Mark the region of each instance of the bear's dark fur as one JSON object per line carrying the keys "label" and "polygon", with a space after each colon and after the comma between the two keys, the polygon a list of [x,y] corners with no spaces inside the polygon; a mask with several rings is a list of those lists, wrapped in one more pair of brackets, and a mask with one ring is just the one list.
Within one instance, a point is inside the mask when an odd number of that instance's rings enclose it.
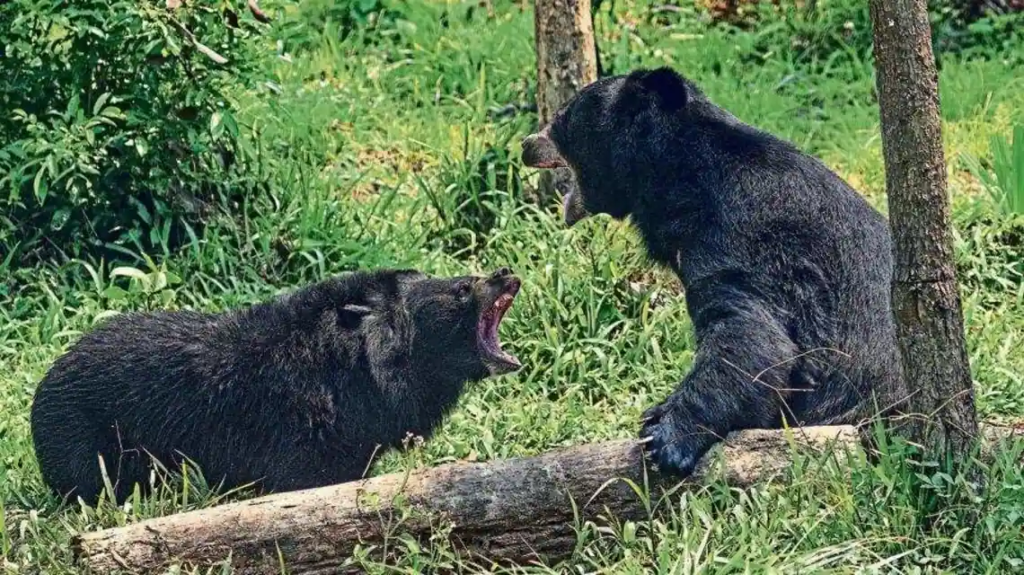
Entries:
{"label": "bear's dark fur", "polygon": [[690,474],[701,456],[729,431],[751,428],[777,428],[784,425],[850,422],[875,386],[901,380],[890,300],[892,270],[891,239],[886,220],[836,174],[789,143],[743,123],[707,99],[696,85],[667,67],[603,79],[585,87],[557,113],[550,125],[523,141],[523,162],[530,167],[571,169],[577,188],[563,199],[568,225],[590,214],[605,213],[617,219],[631,218],[653,259],[672,268],[681,280],[698,340],[693,368],[666,401],[646,411],[642,432],[655,465],[683,476]]}
{"label": "bear's dark fur", "polygon": [[198,464],[210,484],[229,488],[255,482],[260,491],[288,491],[359,479],[375,455],[402,442],[408,433],[428,438],[460,396],[466,383],[519,369],[519,360],[501,350],[497,327],[519,288],[519,280],[506,267],[487,277],[431,278],[412,270],[386,270],[345,274],[248,309],[212,314],[187,311],[121,315],[90,332],[54,363],[37,390],[31,412],[32,435],[43,479],[58,495],[76,495],[95,503],[104,486],[97,457],[101,454],[119,502],[132,492],[135,483],[147,489],[152,455],[163,464],[181,465],[181,454]]}

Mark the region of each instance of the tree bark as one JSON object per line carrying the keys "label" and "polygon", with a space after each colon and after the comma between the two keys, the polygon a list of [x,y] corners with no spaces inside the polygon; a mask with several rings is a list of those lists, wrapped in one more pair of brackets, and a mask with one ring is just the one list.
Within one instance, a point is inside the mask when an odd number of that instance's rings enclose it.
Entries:
{"label": "tree bark", "polygon": [[[558,110],[581,88],[597,80],[597,61],[590,0],[537,0],[535,4],[535,40],[537,59],[537,106],[540,127],[546,125]],[[567,168],[541,171],[538,202],[549,203],[557,194],[564,194],[573,185],[571,174]]]}
{"label": "tree bark", "polygon": [[[652,504],[676,482],[646,470],[640,443],[627,440],[574,447],[533,457],[478,463],[457,463],[406,474],[399,473],[334,486],[268,496],[77,536],[72,543],[76,557],[98,574],[120,570],[154,574],[174,564],[190,567],[210,567],[230,556],[234,574],[279,574],[282,560],[290,574],[353,573],[362,571],[350,559],[357,544],[377,545],[377,560],[386,559],[387,537],[403,532],[424,541],[441,525],[451,525],[450,540],[464,559],[523,564],[536,559],[555,561],[571,556],[577,539],[574,530],[574,504],[581,520],[599,520],[598,515],[627,519],[644,519],[648,509],[638,494],[621,478],[649,488]],[[860,440],[852,426],[835,426],[791,430],[750,430],[731,435],[721,446],[722,467],[707,456],[682,486],[693,486],[719,474],[731,486],[745,487],[789,469],[793,447],[816,450],[838,446],[837,455]]]}
{"label": "tree bark", "polygon": [[[890,221],[893,230],[895,265],[892,297],[905,387],[911,393],[905,407],[898,408],[902,421],[892,421],[895,430],[921,445],[931,455],[961,462],[978,434],[972,381],[967,356],[961,304],[955,270],[935,64],[926,0],[869,0],[872,26]],[[883,405],[899,401],[899,390],[879,390]]]}

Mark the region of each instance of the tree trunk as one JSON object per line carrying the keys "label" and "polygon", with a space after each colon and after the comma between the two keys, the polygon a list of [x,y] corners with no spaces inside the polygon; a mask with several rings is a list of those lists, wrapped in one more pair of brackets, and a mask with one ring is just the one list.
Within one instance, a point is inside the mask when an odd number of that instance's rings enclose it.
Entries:
{"label": "tree trunk", "polygon": [[[540,126],[546,125],[563,104],[567,102],[578,90],[597,80],[597,63],[590,0],[537,0],[535,4],[535,40],[537,59],[537,105]],[[546,170],[541,172],[538,202],[542,205],[549,204],[557,194],[564,194],[572,184],[571,175],[566,167],[558,170]]]}
{"label": "tree trunk", "polygon": [[[906,407],[898,409],[905,418],[900,433],[918,443],[933,456],[961,461],[978,434],[972,381],[967,357],[961,304],[956,277],[947,190],[946,169],[942,145],[937,79],[926,0],[870,0],[887,191],[894,245],[895,265],[892,297],[905,385],[911,394]],[[898,390],[879,390],[882,401],[890,406]]]}
{"label": "tree trunk", "polygon": [[[573,524],[586,520],[602,521],[598,516],[643,520],[649,511],[640,496],[621,478],[649,488],[651,507],[674,481],[646,471],[641,445],[632,439],[573,447],[533,457],[477,463],[459,463],[425,469],[412,474],[397,473],[339,485],[262,497],[77,536],[72,543],[75,557],[98,574],[118,571],[157,573],[174,564],[209,568],[231,555],[233,573],[250,575],[279,574],[282,560],[290,575],[362,572],[350,559],[357,544],[375,546],[376,560],[387,559],[381,552],[399,531],[426,542],[431,534],[450,524],[449,539],[464,559],[522,564],[539,559],[554,562],[571,556],[577,540]],[[713,475],[738,488],[769,479],[790,467],[794,447],[816,450],[831,448],[840,456],[859,442],[855,429],[846,425],[792,430],[750,430],[731,435],[721,447],[722,467],[714,465],[714,457],[706,457],[683,485],[696,487]]]}

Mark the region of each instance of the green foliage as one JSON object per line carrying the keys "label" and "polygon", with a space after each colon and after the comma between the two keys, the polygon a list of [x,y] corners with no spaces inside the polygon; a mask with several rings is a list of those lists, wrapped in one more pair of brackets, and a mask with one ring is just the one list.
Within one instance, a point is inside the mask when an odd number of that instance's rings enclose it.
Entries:
{"label": "green foliage", "polygon": [[993,136],[990,140],[991,162],[991,171],[984,168],[979,160],[969,155],[962,155],[963,160],[972,174],[979,180],[993,202],[1001,213],[1008,216],[1024,216],[1024,125],[1019,125],[1014,128],[1012,142],[1000,135]]}
{"label": "green foliage", "polygon": [[969,207],[954,213],[959,239],[958,259],[960,280],[966,288],[973,291],[990,305],[997,305],[1002,298],[1009,297],[1024,301],[1024,125],[1017,125],[1013,131],[1013,140],[1009,141],[1001,135],[993,135],[990,139],[991,158],[985,162],[991,169],[986,168],[980,160],[968,154],[960,154],[961,161],[978,181],[987,195],[986,202],[972,202]]}
{"label": "green foliage", "polygon": [[964,288],[978,294],[991,305],[997,305],[1008,297],[1024,301],[1024,217],[1018,215],[1007,217],[980,207],[953,214],[958,232],[958,254],[959,279]]}
{"label": "green foliage", "polygon": [[182,8],[167,11],[162,1],[80,0],[70,4],[40,0],[15,0],[0,4],[0,46],[4,47],[5,72],[0,79],[0,198],[0,241],[19,246],[23,253],[79,252],[85,245],[132,244],[147,248],[166,248],[186,237],[181,222],[194,222],[253,167],[249,152],[239,146],[240,129],[230,94],[252,79],[259,55],[252,40],[256,32],[256,23],[236,18],[239,27],[230,27],[231,14],[217,2],[186,2]]}
{"label": "green foliage", "polygon": [[872,40],[871,24],[866,3],[855,0],[828,0],[801,6],[793,2],[781,2],[777,8],[770,3],[758,3],[758,24],[752,32],[755,38],[752,55],[761,58],[783,57],[806,69],[821,72],[843,69],[851,64],[860,64],[869,57]]}
{"label": "green foliage", "polygon": [[[551,207],[523,202],[537,183],[537,171],[520,169],[518,140],[534,127],[533,14],[518,2],[377,2],[365,4],[261,0],[274,22],[257,40],[254,23],[240,11],[241,31],[225,27],[212,2],[188,2],[173,14],[230,63],[217,67],[169,26],[164,3],[85,0],[61,4],[12,0],[0,6],[4,75],[0,77],[0,167],[39,162],[20,172],[0,172],[0,334],[0,569],[7,573],[78,573],[67,544],[71,534],[222,503],[195,469],[124,506],[62,504],[44,489],[33,453],[27,417],[34,389],[53,360],[87,330],[113,313],[152,309],[220,310],[245,306],[354,267],[410,266],[441,275],[511,266],[523,279],[523,288],[502,326],[502,340],[525,364],[521,373],[473,385],[434,438],[407,450],[389,452],[370,471],[374,475],[461,460],[494,460],[593,441],[635,437],[643,410],[668,395],[690,366],[696,344],[675,276],[649,264],[630,226],[597,216],[566,230]],[[964,480],[894,444],[877,461],[798,458],[787,480],[740,491],[715,482],[672,501],[651,501],[654,517],[578,525],[578,552],[567,565],[519,566],[516,572],[701,573],[1014,573],[1024,567],[1021,533],[1024,490],[1018,451],[1008,451],[983,471],[991,488],[977,497],[965,490]],[[710,28],[687,6],[669,10],[661,1],[617,0],[601,6],[600,44],[608,69],[670,64],[687,73],[730,111],[819,155],[879,207],[886,203],[869,46],[856,25],[848,38],[839,18],[863,8],[847,0],[821,0],[830,11],[775,30]],[[992,202],[977,202],[954,184],[954,214],[968,347],[980,418],[1016,421],[1024,417],[1024,303],[1022,220],[1000,213]],[[940,75],[944,133],[953,152],[984,149],[990,136],[1024,120],[1020,35],[995,30],[978,34],[977,52],[947,53]],[[86,50],[53,57],[28,23],[76,14],[69,7],[117,6],[99,13],[110,44],[87,38]],[[420,542],[397,533],[390,541],[398,567],[408,572],[481,572],[453,552],[442,524]],[[57,233],[47,227],[71,193],[45,169],[45,203],[35,199],[35,179],[50,153],[48,143],[98,169],[99,176],[77,169],[92,186]],[[171,216],[190,197],[168,193],[172,179],[198,199],[185,221],[200,221],[173,251]],[[180,49],[155,64],[141,64],[149,51],[133,37],[162,38],[161,25]],[[82,214],[108,225],[106,236],[120,247],[100,258],[72,238],[101,237]],[[74,258],[22,258],[36,235],[60,241]],[[355,554],[369,573],[395,572],[369,560],[365,547]],[[983,172],[1000,185],[1008,172],[985,160]],[[131,149],[137,134],[146,136],[147,155]],[[219,145],[235,156],[230,169],[221,164]],[[814,41],[794,47],[792,29]],[[117,172],[130,186],[104,186]],[[399,13],[393,21],[379,16],[381,9]],[[204,80],[190,80],[183,62]],[[190,151],[181,162],[174,145]],[[96,88],[95,77],[116,88]]]}
{"label": "green foliage", "polygon": [[1019,47],[1024,38],[1024,12],[1017,11],[1004,14],[990,14],[970,22],[947,2],[938,2],[932,13],[933,42],[937,54],[945,54],[976,58],[998,58],[1010,60],[1020,63],[1024,57],[1020,52]]}
{"label": "green foliage", "polygon": [[458,253],[462,250],[477,251],[486,240],[497,223],[503,205],[514,205],[523,201],[523,183],[519,173],[520,165],[513,158],[510,148],[510,141],[518,132],[506,129],[497,144],[471,148],[469,129],[466,125],[463,130],[464,143],[460,159],[456,160],[447,155],[442,158],[441,175],[434,184],[420,177],[417,181],[420,191],[428,197],[431,205],[438,215],[438,228],[430,235],[431,239],[449,251]]}
{"label": "green foliage", "polygon": [[284,19],[274,27],[274,37],[281,42],[285,50],[295,52],[307,51],[319,46],[326,41],[345,41],[353,34],[359,34],[364,42],[370,43],[394,36],[396,24],[402,20],[403,13],[400,2],[392,0],[310,0],[299,3],[284,5]]}
{"label": "green foliage", "polygon": [[[860,0],[823,0],[815,2],[798,3],[790,1],[757,3],[755,23],[748,31],[756,38],[749,57],[756,59],[782,57],[806,70],[821,73],[837,73],[850,66],[861,67],[870,57],[873,41],[873,35],[867,2]],[[929,2],[935,52],[939,61],[950,55],[981,57],[997,55],[1006,57],[1019,58],[1014,47],[1018,46],[1024,34],[1020,27],[1024,20],[1024,14],[990,15],[968,23],[954,2],[947,0],[933,0]]]}

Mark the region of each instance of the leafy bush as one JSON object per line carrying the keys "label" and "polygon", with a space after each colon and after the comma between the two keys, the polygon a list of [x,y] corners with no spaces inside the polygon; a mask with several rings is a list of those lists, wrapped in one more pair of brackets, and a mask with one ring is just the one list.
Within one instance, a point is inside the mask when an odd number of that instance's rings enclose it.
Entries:
{"label": "leafy bush", "polygon": [[[871,53],[873,38],[868,3],[862,0],[825,0],[809,3],[779,0],[775,2],[758,2],[747,11],[748,15],[734,23],[725,21],[729,25],[744,29],[757,37],[750,58],[784,57],[799,65],[821,72],[837,69],[837,64],[859,64],[867,60]],[[1024,13],[985,15],[972,20],[950,0],[931,0],[928,7],[931,15],[933,43],[937,59],[946,53],[977,57],[995,55],[1017,58],[1016,49],[1023,35]]]}
{"label": "leafy bush", "polygon": [[275,27],[275,38],[284,45],[285,50],[297,52],[307,51],[319,45],[325,38],[336,41],[344,40],[354,33],[366,30],[376,30],[380,34],[365,34],[365,40],[372,41],[393,32],[396,24],[402,17],[402,12],[397,3],[391,0],[310,0],[288,4],[285,8],[283,21]]}
{"label": "leafy bush", "polygon": [[258,31],[248,14],[238,14],[215,2],[191,1],[169,10],[164,0],[77,0],[73,3],[38,0],[13,0],[0,4],[0,36],[5,72],[0,77],[0,234],[0,243],[19,251],[21,260],[56,250],[74,255],[92,246],[115,247],[127,244],[165,249],[182,240],[231,186],[246,189],[251,159],[240,143],[240,128],[233,114],[230,93],[238,82],[252,77],[259,60],[252,39]]}
{"label": "leafy bush", "polygon": [[1020,11],[1000,14],[994,13],[979,15],[966,14],[949,5],[949,2],[941,2],[933,11],[932,23],[933,43],[937,54],[955,54],[972,57],[985,57],[995,55],[1018,62],[1022,62],[1019,47],[1024,37],[1024,12]]}

